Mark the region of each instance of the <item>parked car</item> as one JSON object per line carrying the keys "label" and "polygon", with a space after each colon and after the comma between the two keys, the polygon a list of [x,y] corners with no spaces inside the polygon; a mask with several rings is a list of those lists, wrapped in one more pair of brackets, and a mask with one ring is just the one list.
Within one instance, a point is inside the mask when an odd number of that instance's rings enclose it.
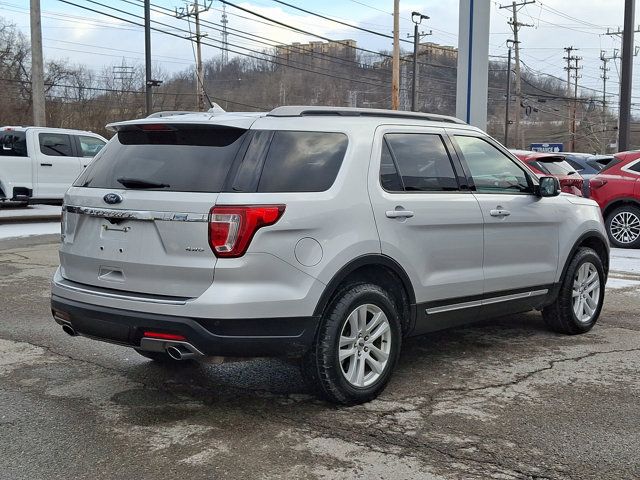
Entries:
{"label": "parked car", "polygon": [[0,127],[0,203],[12,201],[24,204],[33,201],[45,203],[50,202],[61,202],[65,192],[94,156],[106,143],[106,139],[99,135],[89,132],[64,129],[37,127],[8,127]]}
{"label": "parked car", "polygon": [[532,152],[520,150],[512,150],[512,153],[520,160],[527,164],[538,176],[551,175],[559,179],[562,191],[579,196],[583,196],[584,180],[576,171],[565,159],[563,155],[552,153]]}
{"label": "parked car", "polygon": [[598,174],[589,180],[590,198],[594,199],[601,207],[609,239],[612,245],[623,248],[640,248],[640,151],[632,151],[615,154],[613,160]]}
{"label": "parked car", "polygon": [[583,178],[587,179],[597,174],[609,164],[614,159],[613,155],[595,155],[583,153],[562,153],[564,158]]}
{"label": "parked car", "polygon": [[281,356],[300,359],[304,376],[327,399],[347,405],[369,401],[378,395],[388,382],[404,338],[500,315],[539,309],[551,329],[571,335],[589,331],[597,321],[603,301],[609,261],[608,244],[600,211],[594,201],[561,193],[557,177],[538,177],[487,134],[452,117],[385,110],[289,106],[262,113],[193,114],[142,119],[110,124],[117,133],[64,196],[60,266],[52,280],[52,315],[67,333],[127,345],[158,362],[218,356]]}

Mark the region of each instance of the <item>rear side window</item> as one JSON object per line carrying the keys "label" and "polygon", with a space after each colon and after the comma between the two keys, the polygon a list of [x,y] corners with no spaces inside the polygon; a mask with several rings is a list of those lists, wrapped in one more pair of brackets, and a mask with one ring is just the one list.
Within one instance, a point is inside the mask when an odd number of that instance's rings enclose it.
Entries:
{"label": "rear side window", "polygon": [[96,155],[104,146],[105,142],[100,139],[95,137],[79,135],[78,138],[81,151],[81,156],[86,157],[92,157]]}
{"label": "rear side window", "polygon": [[257,189],[258,192],[318,192],[328,190],[334,182],[343,160],[348,144],[347,136],[341,133],[288,131],[275,131],[265,159]]}
{"label": "rear side window", "polygon": [[640,162],[637,162],[632,165],[628,167],[628,169],[635,172],[640,173]]}
{"label": "rear side window", "polygon": [[161,128],[155,125],[156,130],[145,130],[135,127],[120,131],[99,153],[76,182],[76,186],[99,188],[122,188],[194,192],[220,192],[246,132],[244,129],[215,126],[195,125],[184,126],[162,124]]}
{"label": "rear side window", "polygon": [[585,169],[584,168],[584,167],[580,164],[572,160],[568,159],[566,161],[577,171],[579,172]]}
{"label": "rear side window", "polygon": [[54,133],[39,133],[39,144],[41,153],[48,156],[73,156],[73,151],[71,145],[71,135]]}
{"label": "rear side window", "polygon": [[27,157],[26,136],[25,132],[21,131],[0,131],[0,156],[8,156]]}
{"label": "rear side window", "polygon": [[402,185],[404,191],[449,191],[458,190],[458,185],[455,173],[449,156],[441,137],[436,134],[406,133],[394,133],[383,136],[386,142],[400,174]]}

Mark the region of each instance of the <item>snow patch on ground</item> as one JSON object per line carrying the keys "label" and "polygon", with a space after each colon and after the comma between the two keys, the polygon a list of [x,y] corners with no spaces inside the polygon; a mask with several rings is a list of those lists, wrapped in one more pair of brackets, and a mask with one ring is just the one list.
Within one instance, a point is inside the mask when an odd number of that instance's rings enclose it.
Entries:
{"label": "snow patch on ground", "polygon": [[61,206],[49,205],[34,205],[32,206],[19,208],[6,206],[4,207],[0,206],[0,222],[4,218],[24,217],[27,218],[35,216],[50,215],[61,215]]}
{"label": "snow patch on ground", "polygon": [[0,224],[0,239],[27,237],[38,235],[60,234],[60,222],[43,222],[41,223],[32,223],[10,224]]}

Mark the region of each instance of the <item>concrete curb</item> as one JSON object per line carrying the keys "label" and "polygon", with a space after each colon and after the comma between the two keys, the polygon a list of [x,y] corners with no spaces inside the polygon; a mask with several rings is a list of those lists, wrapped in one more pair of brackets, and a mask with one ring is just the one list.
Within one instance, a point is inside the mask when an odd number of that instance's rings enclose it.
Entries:
{"label": "concrete curb", "polygon": [[60,221],[61,217],[61,214],[41,214],[43,215],[17,216],[0,216],[0,225],[6,223],[26,223],[56,221]]}

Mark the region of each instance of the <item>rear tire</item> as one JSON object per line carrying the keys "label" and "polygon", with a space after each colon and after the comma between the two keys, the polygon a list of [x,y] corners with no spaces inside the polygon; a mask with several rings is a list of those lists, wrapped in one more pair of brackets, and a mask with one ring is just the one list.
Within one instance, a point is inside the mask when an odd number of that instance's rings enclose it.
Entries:
{"label": "rear tire", "polygon": [[640,208],[634,205],[628,204],[617,208],[608,215],[605,224],[608,236],[612,245],[619,248],[640,248]]}
{"label": "rear tire", "polygon": [[401,344],[401,325],[396,304],[390,295],[376,284],[357,284],[342,289],[334,298],[321,320],[316,342],[304,358],[302,366],[304,378],[319,394],[331,402],[349,405],[365,403],[377,397],[386,387],[399,355]]}
{"label": "rear tire", "polygon": [[571,335],[585,333],[592,329],[598,319],[603,305],[605,286],[605,277],[602,261],[595,251],[590,248],[583,247],[578,250],[570,262],[568,266],[557,297],[553,303],[542,310],[543,318],[549,327],[556,332]]}

